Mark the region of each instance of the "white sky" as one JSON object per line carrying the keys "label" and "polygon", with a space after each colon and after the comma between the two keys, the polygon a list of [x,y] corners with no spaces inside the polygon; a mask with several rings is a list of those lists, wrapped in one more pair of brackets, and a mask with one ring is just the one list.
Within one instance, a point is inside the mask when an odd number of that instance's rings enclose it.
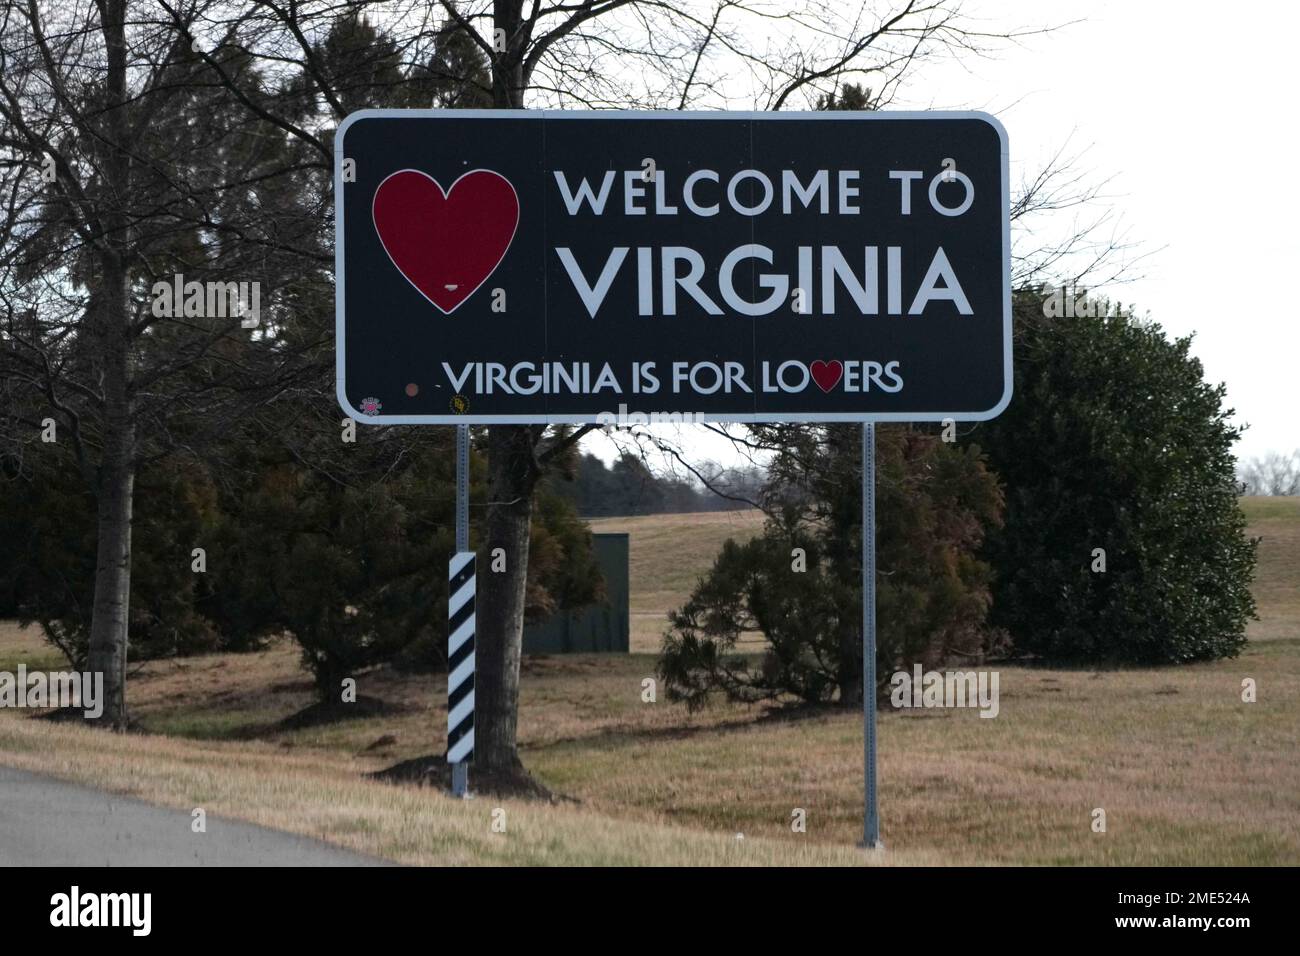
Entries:
{"label": "white sky", "polygon": [[[1211,382],[1225,382],[1238,422],[1251,425],[1236,449],[1239,458],[1300,448],[1296,389],[1300,342],[1293,289],[1300,264],[1300,195],[1295,168],[1300,161],[1296,95],[1300,85],[1295,43],[1300,36],[1300,4],[1282,2],[1229,6],[1193,3],[1099,0],[992,0],[965,6],[992,30],[1082,21],[1002,49],[990,59],[925,63],[891,108],[982,109],[999,116],[1009,131],[1014,189],[1018,167],[1034,170],[1068,141],[1097,182],[1110,179],[1105,191],[1129,238],[1152,254],[1139,265],[1137,280],[1101,291],[1150,314],[1172,337],[1196,332],[1193,348]],[[686,445],[699,457],[733,461],[727,443],[691,428]],[[596,437],[586,447],[605,458],[614,450],[607,440]]]}

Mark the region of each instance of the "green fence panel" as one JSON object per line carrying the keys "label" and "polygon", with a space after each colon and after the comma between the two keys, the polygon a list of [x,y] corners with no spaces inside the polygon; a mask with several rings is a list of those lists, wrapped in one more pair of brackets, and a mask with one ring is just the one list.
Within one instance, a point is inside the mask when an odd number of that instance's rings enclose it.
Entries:
{"label": "green fence panel", "polygon": [[605,600],[582,609],[556,613],[544,622],[524,627],[522,651],[527,654],[596,653],[627,653],[629,649],[629,536],[625,533],[597,533],[593,536],[593,549],[605,581]]}

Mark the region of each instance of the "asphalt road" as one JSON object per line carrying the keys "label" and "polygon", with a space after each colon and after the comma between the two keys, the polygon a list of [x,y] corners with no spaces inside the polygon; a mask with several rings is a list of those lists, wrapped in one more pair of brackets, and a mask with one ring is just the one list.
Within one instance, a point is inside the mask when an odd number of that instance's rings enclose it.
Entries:
{"label": "asphalt road", "polygon": [[0,766],[0,866],[361,866],[384,865],[385,861],[356,854],[316,840],[208,814],[205,833],[193,833],[191,814]]}

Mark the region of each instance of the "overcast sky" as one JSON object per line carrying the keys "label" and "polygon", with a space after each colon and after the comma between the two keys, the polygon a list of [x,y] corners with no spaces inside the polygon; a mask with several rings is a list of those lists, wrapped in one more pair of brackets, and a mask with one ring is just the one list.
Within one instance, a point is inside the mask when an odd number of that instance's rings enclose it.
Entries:
{"label": "overcast sky", "polygon": [[[1172,335],[1196,334],[1193,348],[1211,382],[1225,382],[1238,422],[1251,426],[1236,449],[1239,458],[1300,448],[1296,362],[1300,360],[1300,335],[1293,296],[1300,264],[1300,198],[1296,92],[1300,85],[1295,42],[1300,33],[1300,4],[1282,2],[1233,6],[1102,0],[1018,0],[965,4],[992,29],[1079,22],[1002,49],[991,59],[925,63],[891,109],[983,109],[998,116],[1009,131],[1013,190],[1021,168],[1036,169],[1065,143],[1085,152],[1081,165],[1099,182],[1109,180],[1105,192],[1128,237],[1150,253],[1138,266],[1138,279],[1103,291],[1148,313]],[[701,436],[688,443],[699,457],[727,458],[726,443]],[[609,443],[597,437],[588,447],[603,456],[610,454]]]}

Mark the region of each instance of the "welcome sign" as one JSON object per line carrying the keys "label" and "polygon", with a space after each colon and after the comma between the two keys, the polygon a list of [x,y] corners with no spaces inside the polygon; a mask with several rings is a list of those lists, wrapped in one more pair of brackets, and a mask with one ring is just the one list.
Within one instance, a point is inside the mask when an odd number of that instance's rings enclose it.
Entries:
{"label": "welcome sign", "polygon": [[499,111],[363,111],[347,117],[336,135],[337,389],[341,407],[357,420],[379,423],[605,422],[622,412],[727,421],[983,420],[999,414],[1011,397],[1008,159],[1005,132],[997,121],[981,113],[695,113]]}

